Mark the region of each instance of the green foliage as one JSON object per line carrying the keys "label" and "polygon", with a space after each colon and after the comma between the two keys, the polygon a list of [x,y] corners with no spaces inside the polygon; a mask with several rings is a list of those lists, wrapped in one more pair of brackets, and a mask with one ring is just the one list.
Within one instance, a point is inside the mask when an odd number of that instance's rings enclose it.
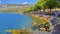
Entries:
{"label": "green foliage", "polygon": [[27,12],[39,10],[44,9],[51,9],[56,7],[60,8],[60,2],[59,4],[58,0],[39,0],[31,7],[26,9]]}
{"label": "green foliage", "polygon": [[56,7],[60,8],[60,2],[59,4],[58,0],[38,0],[38,2],[34,5],[38,8],[45,9],[50,8],[48,9]]}
{"label": "green foliage", "polygon": [[[33,19],[34,18],[33,27],[36,26],[34,27],[38,27],[36,28],[41,31],[41,30],[46,31],[49,31],[50,26],[49,21],[50,23],[49,19],[46,19],[49,17],[40,17],[36,15],[34,16],[32,14]],[[43,29],[41,29],[41,28],[42,28]]]}
{"label": "green foliage", "polygon": [[47,1],[45,5],[44,4],[45,8],[47,8],[51,9],[55,7],[56,7],[60,8],[60,5],[58,1],[56,0],[50,0],[48,1]]}
{"label": "green foliage", "polygon": [[48,1],[46,0],[38,0],[38,2],[36,2],[35,7],[36,5],[37,9],[43,9],[44,8],[44,4]]}
{"label": "green foliage", "polygon": [[24,12],[29,12],[38,10],[36,8],[36,6],[31,6],[33,7],[29,7],[24,10]]}
{"label": "green foliage", "polygon": [[31,8],[27,7],[29,8],[26,8],[24,12],[30,12],[31,10]]}

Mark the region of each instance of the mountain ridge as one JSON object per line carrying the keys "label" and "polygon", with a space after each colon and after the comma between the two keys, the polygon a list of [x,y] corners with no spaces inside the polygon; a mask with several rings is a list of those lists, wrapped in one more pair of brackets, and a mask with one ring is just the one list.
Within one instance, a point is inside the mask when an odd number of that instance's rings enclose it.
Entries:
{"label": "mountain ridge", "polygon": [[0,4],[0,10],[2,10],[10,8],[22,8],[31,7],[33,5],[31,4]]}

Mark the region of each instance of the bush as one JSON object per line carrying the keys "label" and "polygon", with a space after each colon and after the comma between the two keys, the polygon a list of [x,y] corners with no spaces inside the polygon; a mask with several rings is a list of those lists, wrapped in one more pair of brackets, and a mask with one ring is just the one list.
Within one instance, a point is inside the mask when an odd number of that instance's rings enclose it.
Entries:
{"label": "bush", "polygon": [[[49,24],[49,21],[47,17],[40,17],[37,15],[37,16],[33,16],[34,19],[34,22],[33,22],[33,27],[37,27],[38,30],[44,30],[44,31],[49,31],[49,28],[50,28],[50,24]],[[43,28],[42,27],[43,27]],[[41,28],[42,28],[42,29]]]}

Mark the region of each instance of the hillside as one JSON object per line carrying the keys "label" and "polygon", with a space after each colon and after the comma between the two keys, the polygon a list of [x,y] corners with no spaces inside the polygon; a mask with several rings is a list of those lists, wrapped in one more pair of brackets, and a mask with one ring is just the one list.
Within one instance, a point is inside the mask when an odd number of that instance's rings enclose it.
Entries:
{"label": "hillside", "polygon": [[7,12],[11,13],[15,12],[19,13],[23,12],[25,8],[30,7],[33,5],[31,4],[1,4],[0,7],[0,12],[4,12],[9,13]]}

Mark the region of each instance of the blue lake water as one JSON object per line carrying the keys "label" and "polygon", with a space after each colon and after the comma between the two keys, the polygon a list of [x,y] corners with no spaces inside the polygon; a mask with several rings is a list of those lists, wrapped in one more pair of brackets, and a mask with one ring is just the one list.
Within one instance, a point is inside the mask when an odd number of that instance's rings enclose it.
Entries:
{"label": "blue lake water", "polygon": [[0,32],[3,32],[5,30],[9,30],[18,29],[27,28],[31,27],[31,25],[33,21],[33,20],[29,15],[19,14],[0,14]]}

